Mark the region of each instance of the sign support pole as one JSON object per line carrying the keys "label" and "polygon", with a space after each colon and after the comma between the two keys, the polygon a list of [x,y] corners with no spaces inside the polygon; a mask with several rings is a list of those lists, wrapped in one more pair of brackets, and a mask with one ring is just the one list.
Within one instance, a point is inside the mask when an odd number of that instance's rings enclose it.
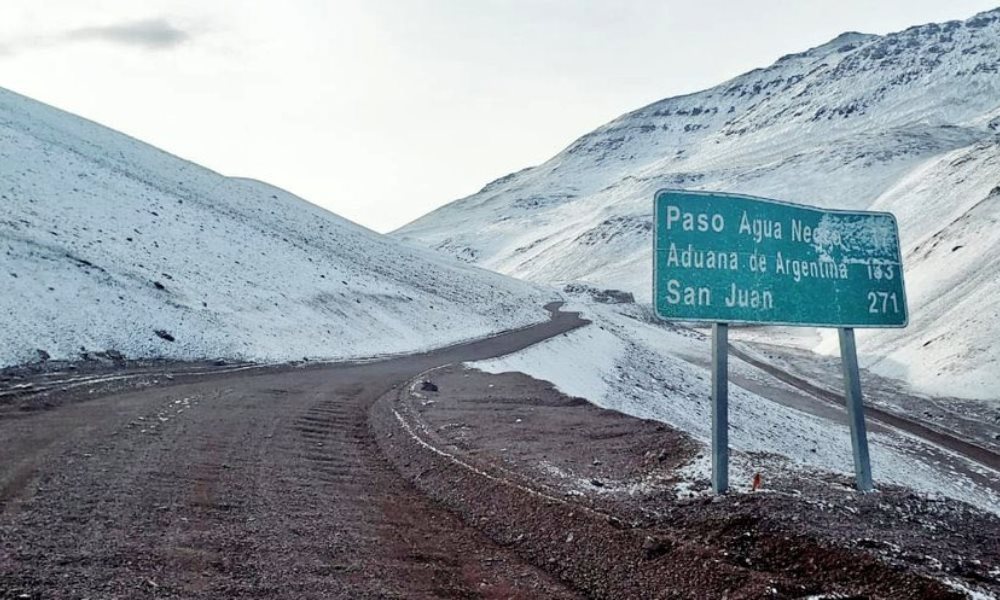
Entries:
{"label": "sign support pole", "polygon": [[711,373],[712,395],[712,486],[715,494],[725,494],[728,490],[728,464],[729,460],[728,427],[728,325],[724,323],[712,323],[712,369]]}
{"label": "sign support pole", "polygon": [[[661,188],[654,196],[653,243],[653,306],[658,319],[712,324],[711,363],[711,486],[716,495],[729,491],[728,404],[728,325],[759,324],[838,328],[846,405],[850,429],[856,485],[862,493],[874,490],[854,329],[866,327],[907,327],[908,316],[898,224],[892,213],[825,209],[739,194]],[[799,271],[808,269],[810,277],[799,277]]]}
{"label": "sign support pole", "polygon": [[852,444],[855,474],[858,489],[863,492],[869,492],[873,490],[873,485],[865,421],[860,378],[856,349],[855,337],[853,328],[839,328],[839,336],[846,401]]}

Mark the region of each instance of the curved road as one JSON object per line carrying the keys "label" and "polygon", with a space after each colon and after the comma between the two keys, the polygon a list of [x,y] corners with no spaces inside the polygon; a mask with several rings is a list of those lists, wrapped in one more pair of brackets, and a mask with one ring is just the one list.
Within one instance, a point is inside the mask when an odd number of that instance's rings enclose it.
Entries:
{"label": "curved road", "polygon": [[[1000,472],[1000,455],[993,451],[978,444],[962,439],[955,435],[928,426],[916,420],[893,413],[867,403],[864,408],[866,417],[905,432],[959,454],[995,471]],[[808,381],[751,355],[731,344],[729,350],[732,355],[811,396],[841,408],[846,405],[843,393],[838,394]]]}
{"label": "curved road", "polygon": [[368,423],[368,408],[384,393],[432,367],[507,354],[583,325],[588,322],[551,304],[552,320],[528,328],[431,352],[366,363],[207,371],[184,367],[174,372],[172,385],[90,395],[87,386],[69,387],[61,399],[74,399],[49,410],[0,413],[0,598],[394,598],[453,597],[520,598],[573,598],[576,593],[471,528],[408,485],[381,455]]}
{"label": "curved road", "polygon": [[522,562],[423,497],[398,476],[380,454],[368,426],[368,409],[379,395],[434,366],[504,355],[587,323],[576,313],[559,313],[552,304],[553,319],[542,324],[437,351],[364,364],[329,365],[227,373],[70,403],[47,411],[20,413],[0,421],[0,598],[263,598],[576,597],[542,571]]}

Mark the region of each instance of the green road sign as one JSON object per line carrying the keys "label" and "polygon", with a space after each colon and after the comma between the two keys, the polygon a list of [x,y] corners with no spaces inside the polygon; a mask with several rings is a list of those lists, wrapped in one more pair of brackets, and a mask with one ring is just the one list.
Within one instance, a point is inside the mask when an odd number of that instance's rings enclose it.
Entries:
{"label": "green road sign", "polygon": [[905,327],[908,321],[896,219],[888,213],[827,210],[735,194],[662,190],[655,195],[655,213],[653,299],[658,317],[676,320],[859,328],[866,327]]}

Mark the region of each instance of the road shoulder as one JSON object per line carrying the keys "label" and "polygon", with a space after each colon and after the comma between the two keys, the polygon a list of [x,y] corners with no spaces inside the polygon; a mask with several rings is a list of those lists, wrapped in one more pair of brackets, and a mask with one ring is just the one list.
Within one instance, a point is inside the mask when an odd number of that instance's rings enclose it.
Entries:
{"label": "road shoulder", "polygon": [[[846,479],[835,476],[815,481],[788,474],[768,481],[763,492],[712,499],[697,489],[687,492],[678,468],[697,460],[701,445],[662,424],[628,417],[558,393],[551,385],[517,374],[490,375],[454,365],[434,371],[379,400],[371,410],[371,425],[383,452],[410,482],[491,538],[589,595],[612,597],[654,597],[672,589],[678,597],[799,597],[810,594],[858,594],[886,598],[963,598],[946,582],[994,592],[1000,590],[997,572],[987,565],[1000,564],[1000,520],[959,502],[922,497],[898,488],[863,497],[852,492]],[[426,378],[438,391],[419,389]]]}

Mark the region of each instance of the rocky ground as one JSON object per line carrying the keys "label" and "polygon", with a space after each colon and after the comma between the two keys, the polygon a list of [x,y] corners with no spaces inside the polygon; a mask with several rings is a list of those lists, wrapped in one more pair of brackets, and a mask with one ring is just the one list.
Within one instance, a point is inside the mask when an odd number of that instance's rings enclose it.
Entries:
{"label": "rocky ground", "polygon": [[382,399],[372,410],[372,422],[381,447],[401,472],[426,494],[460,514],[465,522],[591,597],[763,598],[768,597],[963,598],[966,590],[1000,593],[1000,519],[959,502],[917,495],[904,489],[883,487],[875,494],[855,494],[848,477],[788,470],[765,473],[760,491],[749,492],[750,482],[735,482],[736,493],[720,498],[707,494],[708,482],[695,466],[705,461],[702,445],[660,424],[626,417],[560,394],[549,385],[516,373],[494,376],[454,366],[426,373],[421,380]]}

